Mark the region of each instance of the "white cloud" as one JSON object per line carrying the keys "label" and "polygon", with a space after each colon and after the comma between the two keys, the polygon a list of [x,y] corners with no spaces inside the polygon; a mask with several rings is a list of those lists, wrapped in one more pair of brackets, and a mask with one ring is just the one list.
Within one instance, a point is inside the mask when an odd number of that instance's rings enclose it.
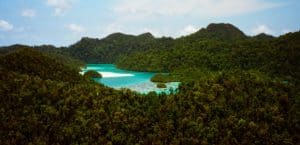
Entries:
{"label": "white cloud", "polygon": [[13,29],[15,27],[13,25],[8,22],[4,20],[0,20],[0,31],[9,31]]}
{"label": "white cloud", "polygon": [[180,35],[188,35],[197,31],[198,30],[195,26],[191,25],[187,25],[184,29],[180,31]]}
{"label": "white cloud", "polygon": [[273,36],[274,32],[272,29],[265,25],[257,25],[252,31],[253,34],[256,35],[262,33],[268,34],[272,34]]}
{"label": "white cloud", "polygon": [[131,16],[136,15],[141,16],[139,15],[148,16],[181,16],[190,15],[208,17],[225,17],[239,15],[258,11],[279,6],[282,4],[277,3],[273,3],[262,0],[122,0],[115,6],[114,10],[119,13],[123,15]]}
{"label": "white cloud", "polygon": [[105,29],[104,30],[105,35],[106,35],[117,32],[125,32],[122,30],[124,30],[123,26],[117,23],[112,23],[108,25],[107,25]]}
{"label": "white cloud", "polygon": [[283,29],[281,34],[285,34],[293,31],[290,31],[292,30],[287,29]]}
{"label": "white cloud", "polygon": [[[170,34],[170,30],[164,27],[154,28],[156,27],[146,27],[138,25],[137,26],[127,25],[122,24],[122,23],[115,22],[110,24],[109,23],[106,27],[102,27],[100,31],[101,34],[104,34],[100,36],[102,36],[104,37],[113,33],[119,32],[122,33],[134,35],[139,35],[143,33],[149,32],[155,37],[169,36]],[[102,29],[103,28],[105,29]]]}
{"label": "white cloud", "polygon": [[124,33],[128,33],[128,28],[126,32],[124,26],[118,23],[110,23],[112,24],[107,24],[106,26],[99,28],[102,30],[100,30],[102,34],[101,37],[104,37],[113,33],[119,32]]}
{"label": "white cloud", "polygon": [[67,28],[74,33],[81,33],[85,32],[85,28],[79,25],[75,24],[70,24],[65,27]]}
{"label": "white cloud", "polygon": [[32,9],[26,9],[24,10],[23,10],[21,14],[23,17],[27,17],[32,18],[36,16],[36,11]]}
{"label": "white cloud", "polygon": [[73,1],[71,0],[47,0],[47,5],[53,7],[54,9],[54,15],[57,16],[63,15],[64,13],[72,7]]}

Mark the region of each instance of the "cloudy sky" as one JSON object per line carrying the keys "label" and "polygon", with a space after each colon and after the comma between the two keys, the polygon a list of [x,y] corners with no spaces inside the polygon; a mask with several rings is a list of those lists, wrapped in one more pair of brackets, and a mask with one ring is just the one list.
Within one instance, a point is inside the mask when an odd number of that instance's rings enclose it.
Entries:
{"label": "cloudy sky", "polygon": [[58,46],[67,46],[77,41],[82,37],[93,37],[102,38],[111,33],[116,32],[121,32],[129,34],[138,34],[146,32],[150,32],[157,37],[166,36],[177,37],[190,34],[206,26],[210,23],[219,23],[221,22],[234,24],[248,35],[254,35],[263,32],[277,36],[286,33],[300,30],[300,0],[0,0],[0,46],[6,45],[17,44],[37,45],[44,44],[52,44]]}

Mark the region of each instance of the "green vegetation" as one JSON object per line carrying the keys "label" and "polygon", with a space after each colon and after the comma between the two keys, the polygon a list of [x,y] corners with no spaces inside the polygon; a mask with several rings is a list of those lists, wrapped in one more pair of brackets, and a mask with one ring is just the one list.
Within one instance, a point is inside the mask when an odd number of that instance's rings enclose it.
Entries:
{"label": "green vegetation", "polygon": [[90,70],[84,73],[84,75],[85,77],[90,78],[102,78],[102,76],[99,72],[92,70]]}
{"label": "green vegetation", "polygon": [[153,47],[158,47],[156,46],[165,47],[166,43],[161,43],[165,41],[170,41],[166,37],[158,40],[153,37],[150,33],[146,33],[138,36],[128,35],[120,33],[114,33],[101,40],[97,39],[87,38],[82,38],[81,40],[63,51],[69,54],[75,58],[82,60],[88,63],[112,63],[116,61],[116,59],[122,56],[129,55],[134,53],[143,51],[151,49]]}
{"label": "green vegetation", "polygon": [[[240,32],[229,25],[220,24],[220,28],[216,28],[213,30],[209,25],[207,29],[203,29],[189,36],[183,37],[176,40],[170,49],[153,49],[124,56],[116,62],[118,67],[130,70],[164,72],[169,72],[171,76],[181,80],[191,80],[200,76],[198,74],[205,74],[216,73],[220,71],[240,70],[256,70],[275,77],[281,77],[290,81],[299,80],[300,76],[300,50],[300,32],[290,33],[276,38],[260,39],[262,36],[252,38],[244,37],[239,33],[238,37],[231,37],[230,32]],[[223,31],[219,30],[224,27],[229,27],[231,30]],[[213,36],[221,33],[225,33],[215,38]],[[223,39],[219,38],[223,36],[225,37]]]}
{"label": "green vegetation", "polygon": [[[227,24],[214,24],[189,36],[173,40],[167,38],[155,39],[149,33],[138,36],[124,36],[120,34],[114,34],[102,40],[92,40],[85,38],[69,48],[54,48],[50,46],[31,47],[18,45],[0,49],[0,145],[31,144],[120,144],[128,145],[137,144],[177,145],[181,144],[196,145],[219,144],[226,145],[247,144],[267,145],[271,144],[280,145],[291,145],[299,143],[300,121],[300,58],[300,32],[291,33],[275,38],[267,38],[263,36],[249,38],[236,28]],[[169,75],[159,74],[153,77],[153,81],[163,83],[173,79],[182,81],[177,92],[169,95],[152,93],[144,95],[133,92],[127,89],[115,90],[88,80],[83,76],[79,74],[80,61],[69,58],[66,62],[62,56],[79,58],[86,62],[112,62],[117,61],[119,67],[144,71],[168,72]]]}
{"label": "green vegetation", "polygon": [[167,87],[166,84],[162,83],[157,83],[157,88],[166,88]]}
{"label": "green vegetation", "polygon": [[[43,53],[33,50],[35,49],[25,48],[21,47],[21,49],[17,49],[16,51],[7,53],[7,54],[1,57],[0,58],[0,66],[6,69],[23,74],[27,74],[35,76],[38,76],[43,79],[48,79],[60,81],[73,82],[78,82],[82,80],[82,78],[78,72],[79,72],[79,67],[75,68],[70,66],[71,60],[68,65],[67,63],[66,63],[62,60],[58,59],[58,55],[57,57],[53,57],[53,54]],[[73,62],[76,63],[78,62]]]}
{"label": "green vegetation", "polygon": [[164,74],[160,73],[158,73],[154,75],[151,79],[152,82],[159,82],[161,83],[174,82],[178,81],[179,77],[178,79],[175,75]]}

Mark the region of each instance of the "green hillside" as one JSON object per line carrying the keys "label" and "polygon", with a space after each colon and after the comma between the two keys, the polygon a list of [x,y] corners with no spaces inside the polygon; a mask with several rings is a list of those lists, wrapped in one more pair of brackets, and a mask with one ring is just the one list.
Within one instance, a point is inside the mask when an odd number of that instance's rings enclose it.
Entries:
{"label": "green hillside", "polygon": [[[65,61],[68,59],[53,54],[43,53],[38,51],[31,48],[18,47],[15,51],[7,53],[0,57],[0,66],[5,69],[9,70],[23,74],[29,74],[27,75],[37,76],[43,79],[60,80],[58,81],[75,82],[79,81],[82,79],[79,73],[79,67],[80,67],[76,60],[75,62],[71,61]],[[76,64],[79,66],[75,67],[71,67],[75,65]]]}
{"label": "green hillside", "polygon": [[[299,32],[290,33],[276,38],[270,37],[272,36],[261,35],[246,39],[240,35],[236,36],[236,41],[207,39],[209,38],[199,37],[205,34],[203,29],[189,36],[178,39],[170,49],[153,49],[148,51],[135,53],[135,54],[121,57],[116,63],[118,67],[131,70],[145,71],[166,72],[176,73],[182,75],[188,71],[185,70],[198,71],[207,71],[212,72],[234,70],[238,69],[247,70],[257,70],[272,76],[277,76],[286,78],[290,78],[294,82],[295,78],[299,79],[299,68],[300,48],[299,46],[300,42],[298,38],[300,34]],[[224,27],[222,23],[220,27],[215,29],[222,32],[232,32],[229,30],[220,31],[219,29]],[[240,32],[236,30],[236,34],[244,34]],[[230,37],[224,35],[224,39]]]}
{"label": "green hillside", "polygon": [[82,60],[88,63],[113,63],[121,56],[132,54],[136,52],[141,52],[152,49],[152,48],[161,47],[163,48],[166,44],[162,43],[169,40],[167,39],[156,39],[149,33],[142,34],[138,36],[128,35],[120,33],[114,33],[101,40],[97,39],[87,38],[83,38],[78,42],[72,45],[68,48],[65,51],[75,58]]}

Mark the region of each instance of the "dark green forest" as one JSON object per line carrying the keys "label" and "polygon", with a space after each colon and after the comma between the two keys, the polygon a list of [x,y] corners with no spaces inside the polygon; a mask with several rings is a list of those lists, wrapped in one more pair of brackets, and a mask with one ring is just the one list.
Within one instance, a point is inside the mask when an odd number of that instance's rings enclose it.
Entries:
{"label": "dark green forest", "polygon": [[[83,38],[71,46],[58,48],[50,45],[35,46],[15,45],[0,48],[0,145],[66,145],[70,144],[139,145],[208,145],[212,144],[221,145],[295,145],[299,143],[300,134],[300,32],[289,33],[278,37],[261,34],[253,37],[247,36],[236,27],[230,24],[212,24],[191,35],[178,38],[156,38],[149,33],[136,36],[118,33],[112,34],[102,39]],[[151,79],[156,82],[181,81],[178,90],[168,95],[152,92],[148,94],[140,94],[127,89],[116,90],[90,80],[94,76],[102,76],[93,72],[88,75],[83,76],[79,74],[80,69],[87,63],[114,63],[120,68],[131,70],[159,72]]]}

